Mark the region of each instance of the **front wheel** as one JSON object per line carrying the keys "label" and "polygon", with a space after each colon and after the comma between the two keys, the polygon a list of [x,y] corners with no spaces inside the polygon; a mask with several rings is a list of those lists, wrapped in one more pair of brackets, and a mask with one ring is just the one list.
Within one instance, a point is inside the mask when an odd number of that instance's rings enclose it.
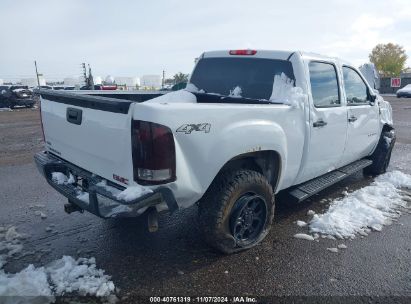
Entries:
{"label": "front wheel", "polygon": [[256,245],[264,239],[271,227],[274,215],[274,194],[271,186],[263,175],[257,172],[249,170],[240,170],[222,174],[218,176],[200,202],[199,209],[199,215],[200,223],[205,239],[209,245],[226,254],[247,249]]}
{"label": "front wheel", "polygon": [[364,173],[368,175],[377,175],[385,173],[387,169],[390,162],[392,151],[396,140],[395,129],[386,130],[381,133],[380,139],[378,144],[374,152],[370,158],[373,162],[372,164],[364,169]]}

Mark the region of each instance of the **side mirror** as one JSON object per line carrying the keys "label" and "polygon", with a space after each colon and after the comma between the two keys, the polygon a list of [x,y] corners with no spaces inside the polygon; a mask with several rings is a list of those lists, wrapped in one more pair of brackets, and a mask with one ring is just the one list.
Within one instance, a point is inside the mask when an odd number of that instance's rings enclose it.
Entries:
{"label": "side mirror", "polygon": [[376,98],[378,96],[374,95],[370,95],[370,105],[374,106],[373,105],[375,104]]}
{"label": "side mirror", "polygon": [[367,89],[367,92],[369,103],[371,106],[375,105],[375,102],[377,97],[376,95],[371,93],[369,89]]}

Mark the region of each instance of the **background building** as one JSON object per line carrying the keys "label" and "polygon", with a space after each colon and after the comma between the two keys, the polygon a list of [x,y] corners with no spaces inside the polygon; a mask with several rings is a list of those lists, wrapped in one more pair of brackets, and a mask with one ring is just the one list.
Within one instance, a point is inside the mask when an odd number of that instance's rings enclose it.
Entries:
{"label": "background building", "polygon": [[141,86],[145,88],[153,88],[157,89],[161,87],[162,81],[162,79],[160,75],[143,75],[140,82]]}
{"label": "background building", "polygon": [[140,79],[137,77],[116,77],[115,80],[116,84],[120,86],[124,86],[128,88],[136,88],[140,86]]}
{"label": "background building", "polygon": [[[38,78],[25,78],[21,79],[21,84],[30,87],[34,87],[38,86],[37,79]],[[45,76],[39,76],[39,82],[41,86],[45,86],[46,85],[46,81],[44,77]]]}
{"label": "background building", "polygon": [[411,68],[406,68],[400,75],[400,77],[405,78],[411,78]]}
{"label": "background building", "polygon": [[81,77],[67,77],[63,79],[63,82],[65,86],[77,86],[81,84],[83,80],[82,81]]}

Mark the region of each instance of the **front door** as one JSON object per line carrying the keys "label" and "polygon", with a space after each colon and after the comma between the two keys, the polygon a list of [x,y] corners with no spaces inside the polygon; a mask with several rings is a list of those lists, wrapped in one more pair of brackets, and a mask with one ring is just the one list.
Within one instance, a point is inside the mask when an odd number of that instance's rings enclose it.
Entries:
{"label": "front door", "polygon": [[371,101],[369,89],[360,75],[356,70],[348,66],[343,66],[343,80],[345,91],[345,96],[348,110],[347,115],[348,126],[347,135],[347,142],[344,154],[342,160],[342,165],[344,165],[367,156],[372,150],[379,139],[379,109],[377,104]]}
{"label": "front door", "polygon": [[298,182],[302,182],[324,174],[337,168],[341,160],[344,150],[346,140],[347,124],[347,108],[342,104],[339,84],[336,67],[333,63],[314,61],[309,62],[309,69],[311,89],[310,116],[310,141],[308,145],[308,152],[304,161],[305,163],[303,172]]}

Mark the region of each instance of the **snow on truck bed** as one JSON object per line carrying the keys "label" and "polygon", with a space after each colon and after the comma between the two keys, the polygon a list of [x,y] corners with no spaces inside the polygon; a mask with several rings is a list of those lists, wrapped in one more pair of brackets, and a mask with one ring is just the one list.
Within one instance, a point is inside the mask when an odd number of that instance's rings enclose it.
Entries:
{"label": "snow on truck bed", "polygon": [[[399,217],[404,210],[410,208],[411,198],[411,187],[411,176],[398,171],[392,171],[379,176],[370,185],[350,193],[346,193],[344,197],[334,200],[330,205],[329,209],[324,214],[314,214],[310,222],[308,223],[309,231],[314,236],[299,234],[294,236],[297,238],[312,240],[317,239],[320,233],[323,237],[343,239],[354,238],[358,235],[365,236],[373,230],[380,231],[384,225],[389,225]],[[302,221],[298,221],[297,225],[302,227]]]}

